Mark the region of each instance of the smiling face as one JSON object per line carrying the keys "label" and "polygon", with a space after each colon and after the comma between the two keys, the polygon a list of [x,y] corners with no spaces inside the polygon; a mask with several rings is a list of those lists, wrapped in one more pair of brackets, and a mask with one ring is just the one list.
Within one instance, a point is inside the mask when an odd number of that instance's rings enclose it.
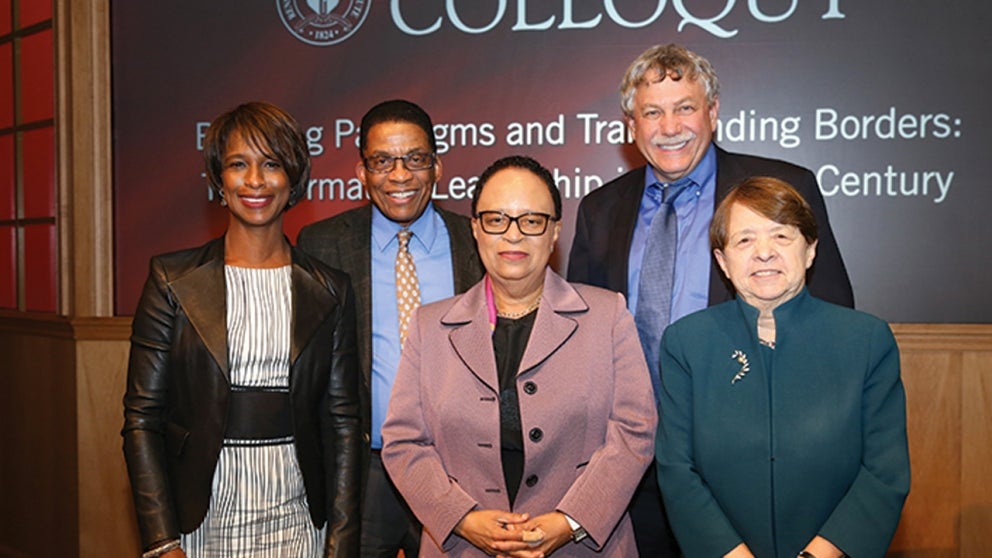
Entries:
{"label": "smiling face", "polygon": [[[430,201],[434,184],[442,175],[441,161],[435,157],[435,164],[430,169],[410,171],[402,160],[396,160],[391,172],[379,173],[368,170],[361,160],[356,166],[356,175],[365,187],[372,202],[387,218],[406,227],[420,216]],[[400,121],[388,121],[373,125],[368,132],[364,157],[384,156],[401,157],[414,153],[432,154],[427,134],[420,127],[412,123]]]}
{"label": "smiling face", "polygon": [[[517,223],[511,223],[507,231],[501,234],[490,234],[483,231],[477,218],[472,219],[473,234],[476,239],[481,260],[494,283],[506,284],[513,283],[524,286],[523,290],[528,292],[543,283],[545,269],[549,261],[561,229],[561,221],[551,221],[541,236],[526,236],[521,233]],[[533,172],[517,167],[509,167],[495,172],[484,185],[476,203],[476,212],[501,211],[512,218],[529,212],[555,215],[555,206],[546,184]]]}
{"label": "smiling face", "polygon": [[646,73],[644,82],[637,86],[627,123],[638,148],[653,169],[658,180],[665,183],[671,183],[685,176],[695,168],[702,159],[712,139],[717,122],[719,102],[716,98],[711,106],[707,102],[704,83],[685,77],[676,81],[669,76],[659,82],[657,70]]}
{"label": "smiling face", "polygon": [[713,250],[719,265],[744,301],[764,312],[770,311],[797,295],[805,285],[805,275],[815,259],[816,240],[809,244],[796,226],[782,224],[762,216],[741,203],[734,203],[729,212],[725,248]]}
{"label": "smiling face", "polygon": [[228,138],[222,160],[221,180],[224,199],[230,212],[230,227],[282,227],[282,217],[290,196],[289,178],[282,164],[279,160],[247,142],[239,131],[234,131]]}

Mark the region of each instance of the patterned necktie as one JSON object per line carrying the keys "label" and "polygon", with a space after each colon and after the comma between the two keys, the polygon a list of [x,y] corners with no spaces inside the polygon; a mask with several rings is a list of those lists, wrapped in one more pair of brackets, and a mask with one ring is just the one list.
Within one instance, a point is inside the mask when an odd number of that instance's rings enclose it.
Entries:
{"label": "patterned necktie", "polygon": [[410,317],[415,309],[420,306],[421,302],[419,284],[415,264],[408,248],[412,232],[404,228],[397,233],[399,245],[395,265],[395,272],[396,294],[401,348],[405,342],[408,333]]}
{"label": "patterned necktie", "polygon": [[648,194],[659,206],[652,220],[648,233],[640,271],[638,300],[635,312],[635,321],[657,398],[660,386],[659,364],[661,336],[670,319],[675,264],[678,235],[678,220],[673,205],[678,196],[693,182],[689,178],[684,179],[663,187],[657,183],[649,187]]}

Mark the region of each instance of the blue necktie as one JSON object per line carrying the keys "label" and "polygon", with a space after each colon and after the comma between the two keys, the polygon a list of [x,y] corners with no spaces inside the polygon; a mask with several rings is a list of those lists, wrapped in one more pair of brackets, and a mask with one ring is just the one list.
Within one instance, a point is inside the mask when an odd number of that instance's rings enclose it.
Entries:
{"label": "blue necktie", "polygon": [[661,337],[670,319],[674,274],[678,236],[678,221],[673,204],[678,197],[693,182],[687,177],[666,186],[657,183],[649,187],[648,194],[659,206],[653,218],[648,232],[638,285],[639,289],[637,305],[635,311],[635,322],[651,376],[657,401],[660,393],[660,378],[659,365]]}

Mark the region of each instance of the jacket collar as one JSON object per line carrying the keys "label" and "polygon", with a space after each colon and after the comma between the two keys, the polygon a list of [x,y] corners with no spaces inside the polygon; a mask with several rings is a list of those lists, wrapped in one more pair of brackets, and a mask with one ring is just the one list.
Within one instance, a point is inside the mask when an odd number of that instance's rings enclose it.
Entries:
{"label": "jacket collar", "polygon": [[293,314],[291,320],[291,337],[290,358],[291,366],[295,363],[315,332],[336,308],[343,293],[334,293],[324,278],[313,269],[312,261],[301,252],[291,246],[292,264],[292,296]]}
{"label": "jacket collar", "polygon": [[212,241],[205,246],[204,256],[199,265],[170,282],[169,286],[190,323],[225,376],[229,377],[229,370],[226,331],[226,288],[224,272],[224,236]]}
{"label": "jacket collar", "polygon": [[[486,307],[484,282],[480,281],[456,301],[441,319],[441,323],[452,328],[449,334],[449,339],[455,351],[472,373],[495,392],[499,391],[499,382]],[[570,314],[588,312],[588,305],[575,289],[549,268],[545,273],[544,287],[540,307],[517,374],[523,374],[538,366],[562,346],[578,327],[578,323]]]}
{"label": "jacket collar", "polygon": [[[226,281],[224,269],[224,236],[207,243],[204,249],[204,256],[200,264],[170,283],[170,287],[188,320],[225,376],[230,379],[228,356],[226,317]],[[309,259],[295,248],[291,247],[292,268],[291,272],[292,306],[290,352],[291,366],[297,360],[316,330],[334,309],[337,300],[327,285],[320,281]]]}

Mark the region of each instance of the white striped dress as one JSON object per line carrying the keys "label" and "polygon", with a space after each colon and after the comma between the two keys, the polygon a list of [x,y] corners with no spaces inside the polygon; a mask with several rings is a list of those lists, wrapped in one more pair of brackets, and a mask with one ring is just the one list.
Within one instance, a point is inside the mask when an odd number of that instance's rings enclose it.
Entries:
{"label": "white striped dress", "polygon": [[[325,531],[315,529],[310,519],[303,481],[297,461],[292,437],[272,440],[225,440],[213,479],[213,490],[207,515],[197,531],[182,537],[182,547],[190,558],[252,557],[261,558],[301,558],[322,556]],[[232,388],[265,388],[288,392],[290,336],[292,315],[291,266],[269,269],[260,269],[225,266],[229,364]]]}

